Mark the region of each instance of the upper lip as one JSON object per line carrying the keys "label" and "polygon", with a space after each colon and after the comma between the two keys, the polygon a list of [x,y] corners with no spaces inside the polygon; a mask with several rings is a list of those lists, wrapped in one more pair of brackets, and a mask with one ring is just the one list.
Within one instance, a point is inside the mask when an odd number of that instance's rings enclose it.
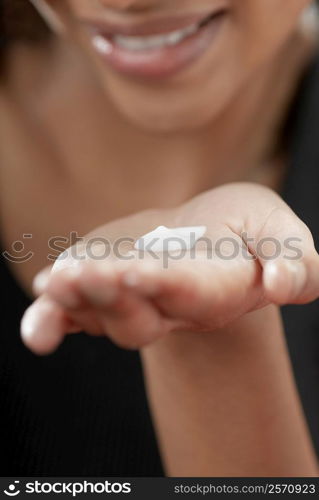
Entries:
{"label": "upper lip", "polygon": [[210,17],[217,15],[225,11],[225,8],[221,7],[208,11],[205,13],[187,14],[176,16],[155,18],[140,22],[129,23],[125,22],[113,22],[97,20],[85,20],[84,22],[88,27],[94,31],[102,33],[109,36],[119,35],[128,36],[148,36],[167,33],[183,29],[190,25],[199,23]]}

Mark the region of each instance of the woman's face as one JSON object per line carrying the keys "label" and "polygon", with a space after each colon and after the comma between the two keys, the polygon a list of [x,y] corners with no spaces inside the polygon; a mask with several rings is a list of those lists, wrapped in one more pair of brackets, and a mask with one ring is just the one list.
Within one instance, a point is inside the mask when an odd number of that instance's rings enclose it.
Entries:
{"label": "woman's face", "polygon": [[311,0],[39,0],[49,4],[58,14],[63,23],[69,26],[70,12],[82,34],[81,38],[97,66],[109,97],[124,116],[139,126],[158,131],[177,131],[202,126],[213,120],[241,90],[242,86],[250,79],[279,52],[295,31],[304,8],[309,4]]}

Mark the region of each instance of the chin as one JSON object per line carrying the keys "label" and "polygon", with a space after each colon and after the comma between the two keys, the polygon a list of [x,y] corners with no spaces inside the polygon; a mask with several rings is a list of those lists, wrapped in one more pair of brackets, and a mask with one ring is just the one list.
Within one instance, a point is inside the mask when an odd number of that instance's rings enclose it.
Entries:
{"label": "chin", "polygon": [[207,109],[207,106],[192,106],[189,102],[187,106],[179,106],[175,105],[174,109],[165,103],[160,107],[158,102],[154,107],[153,102],[148,103],[145,99],[141,102],[136,100],[133,105],[121,101],[116,103],[117,110],[125,121],[135,127],[147,133],[156,134],[176,134],[206,127],[210,122],[214,121],[215,114],[213,109]]}
{"label": "chin", "polygon": [[[233,80],[228,80],[233,85],[226,86],[223,79],[213,78],[203,81],[159,83],[146,85],[136,82],[124,80],[115,76],[104,79],[108,99],[122,119],[134,126],[148,133],[171,134],[199,130],[214,122],[229,102],[235,90]],[[197,92],[200,87],[201,91]]]}

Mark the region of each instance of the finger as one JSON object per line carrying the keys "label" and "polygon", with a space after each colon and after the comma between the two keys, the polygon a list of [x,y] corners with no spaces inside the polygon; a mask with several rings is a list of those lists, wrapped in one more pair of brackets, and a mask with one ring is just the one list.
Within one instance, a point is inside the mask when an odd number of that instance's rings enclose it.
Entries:
{"label": "finger", "polygon": [[308,228],[291,210],[288,206],[283,203],[278,207],[272,210],[260,229],[260,221],[258,229],[256,221],[252,227],[252,241],[248,244],[250,249],[256,256],[264,269],[263,280],[265,292],[270,301],[279,304],[293,303],[300,304],[312,301],[319,297],[319,257],[315,247],[312,235]]}
{"label": "finger", "polygon": [[79,294],[86,302],[88,304],[99,309],[104,309],[113,305],[119,297],[120,292],[119,271],[118,266],[107,261],[103,262],[89,262],[85,263],[79,268],[78,272],[73,281],[73,287],[76,286]]}
{"label": "finger", "polygon": [[[82,272],[82,265],[78,265],[80,266],[67,268],[50,274],[50,276],[45,275],[43,281],[42,292],[49,296],[54,301],[62,307],[72,311],[80,310],[86,308],[88,304],[86,302],[83,296],[81,295],[79,287],[79,279]],[[37,286],[38,277],[36,277],[34,287]],[[41,282],[41,274],[39,279]],[[46,281],[44,285],[44,280]]]}
{"label": "finger", "polygon": [[169,329],[168,321],[162,318],[158,310],[144,298],[129,292],[123,292],[113,306],[108,308],[107,310],[100,314],[100,320],[104,326],[104,328],[108,335],[118,346],[129,349],[139,349],[155,341],[167,333]]}
{"label": "finger", "polygon": [[173,262],[169,267],[164,269],[158,262],[151,263],[138,262],[122,275],[122,281],[126,287],[146,296],[157,306],[163,316],[173,319],[179,319],[185,322],[196,322],[197,326],[203,325],[212,328],[218,327],[233,318],[261,304],[263,297],[260,266],[256,260],[240,258],[225,261],[217,258],[210,260],[203,256],[198,255],[194,261],[184,260]]}
{"label": "finger", "polygon": [[52,266],[49,266],[40,271],[35,277],[32,284],[32,289],[36,297],[37,296],[38,297],[43,294],[50,280],[52,270]]}
{"label": "finger", "polygon": [[155,340],[164,333],[165,329],[164,323],[155,307],[149,301],[146,297],[142,297],[136,290],[128,290],[123,287],[123,277],[133,265],[117,261],[112,264],[108,262],[100,263],[88,263],[84,265],[82,270],[78,277],[78,286],[81,294],[95,309],[100,321],[104,325],[104,330],[108,335],[116,344],[130,349],[140,348]]}
{"label": "finger", "polygon": [[165,328],[158,312],[146,299],[121,288],[121,277],[127,266],[121,262],[110,263],[111,262],[86,262],[72,269],[65,269],[52,275],[46,287],[46,293],[62,307],[66,309],[68,313],[84,331],[98,335],[104,334],[109,336],[116,344],[126,348],[133,349],[142,347],[162,335]]}
{"label": "finger", "polygon": [[296,262],[282,259],[275,261],[269,262],[265,264],[263,281],[265,290],[268,297],[272,302],[280,305],[289,304],[303,304],[311,302],[315,300],[319,297],[319,259],[316,254],[306,256],[300,261]]}
{"label": "finger", "polygon": [[66,312],[68,317],[78,326],[80,330],[97,335],[103,334],[99,325],[93,313],[90,309],[90,304],[86,302],[84,297],[81,296],[77,283],[78,276],[81,271],[81,266],[77,267],[70,267],[52,273],[48,268],[38,274],[34,279],[33,286],[35,292],[44,294],[48,297]]}
{"label": "finger", "polygon": [[74,332],[79,331],[78,326],[73,323],[66,315],[62,308],[55,303],[46,296],[42,296],[31,305],[24,314],[21,324],[21,332],[22,338],[26,346],[30,348],[34,352],[40,355],[48,354],[54,351],[59,346],[67,332]]}

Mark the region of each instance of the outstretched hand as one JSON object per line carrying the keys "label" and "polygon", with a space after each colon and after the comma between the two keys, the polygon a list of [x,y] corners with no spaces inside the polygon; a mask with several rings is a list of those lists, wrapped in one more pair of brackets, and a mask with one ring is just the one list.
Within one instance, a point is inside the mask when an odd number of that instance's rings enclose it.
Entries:
{"label": "outstretched hand", "polygon": [[[52,270],[46,270],[36,277],[34,284],[35,293],[40,296],[26,312],[22,322],[22,338],[35,353],[44,354],[54,351],[67,334],[82,331],[95,335],[105,335],[124,348],[140,348],[170,333],[187,331],[209,332],[228,324],[246,313],[270,304],[307,303],[319,297],[319,260],[310,231],[275,192],[258,185],[239,183],[227,185],[207,192],[174,210],[157,210],[143,212],[108,224],[89,234],[85,240],[62,255]],[[171,253],[135,252],[133,241],[160,225],[175,227],[204,225],[208,228],[204,238],[197,243],[195,250]],[[104,237],[113,245],[121,238],[132,238],[131,242],[122,241],[121,257],[114,251],[106,258],[95,259],[87,253],[88,241]],[[99,255],[98,250],[104,251],[100,242],[96,243],[94,255]]]}

